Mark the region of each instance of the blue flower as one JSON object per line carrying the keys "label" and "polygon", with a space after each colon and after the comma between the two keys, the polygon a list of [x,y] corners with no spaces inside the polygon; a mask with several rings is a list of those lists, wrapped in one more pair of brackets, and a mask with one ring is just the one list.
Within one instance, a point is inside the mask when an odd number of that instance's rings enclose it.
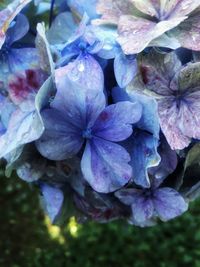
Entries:
{"label": "blue flower", "polygon": [[[130,156],[122,146],[115,143],[127,139],[132,133],[132,124],[137,123],[141,116],[141,105],[136,101],[132,103],[128,101],[117,103],[106,107],[106,99],[103,90],[103,80],[95,86],[87,87],[70,79],[71,75],[70,71],[66,72],[66,68],[56,70],[56,75],[57,93],[49,109],[45,109],[42,113],[45,129],[43,136],[38,140],[37,145],[38,149],[43,156],[52,160],[63,160],[71,157],[79,153],[84,146],[84,149],[81,164],[81,168],[84,178],[92,187],[96,191],[105,193],[114,191],[118,189],[128,182],[132,175],[132,170],[128,163],[130,160]],[[91,76],[91,81],[94,79]]]}
{"label": "blue flower", "polygon": [[27,47],[18,43],[17,42],[24,37],[27,33],[29,29],[29,24],[27,19],[23,14],[19,14],[16,19],[12,23],[7,31],[6,38],[4,43],[0,51],[0,65],[1,63],[0,79],[4,85],[4,88],[6,88],[7,75],[11,73],[15,73],[22,70],[38,68],[39,67],[38,60],[38,53],[35,48]]}

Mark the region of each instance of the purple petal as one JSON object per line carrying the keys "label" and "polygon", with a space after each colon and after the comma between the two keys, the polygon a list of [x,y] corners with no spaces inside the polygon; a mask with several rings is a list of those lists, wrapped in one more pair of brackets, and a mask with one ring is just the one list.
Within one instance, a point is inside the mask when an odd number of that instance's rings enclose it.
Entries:
{"label": "purple petal", "polygon": [[148,198],[141,196],[132,204],[132,211],[133,215],[132,215],[136,222],[141,223],[143,223],[150,219],[153,215],[154,209],[153,201],[149,198]]}
{"label": "purple petal", "polygon": [[164,9],[165,17],[167,17],[168,15],[169,18],[180,17],[186,16],[200,6],[200,4],[198,0],[174,0],[172,1],[166,1],[166,3]]}
{"label": "purple petal", "polygon": [[130,58],[126,57],[123,53],[118,53],[115,58],[114,63],[114,70],[116,79],[118,84],[121,88],[125,88],[132,80],[136,75],[137,71],[137,62],[136,58]]}
{"label": "purple petal", "polygon": [[155,208],[156,211],[161,220],[166,221],[174,218],[180,215],[185,212],[188,208],[188,205],[183,198],[178,192],[171,188],[159,188],[154,194],[154,199],[153,201]]}
{"label": "purple petal", "polygon": [[131,16],[125,15],[120,17],[118,28],[119,35],[118,40],[125,54],[129,55],[134,54],[136,54],[142,51],[148,46],[151,41],[160,36],[164,33],[177,26],[180,22],[184,20],[186,18],[175,18],[168,21],[167,20],[156,23],[152,21],[142,18]]}
{"label": "purple petal", "polygon": [[45,129],[44,133],[37,143],[37,147],[40,153],[45,157],[51,160],[63,160],[68,158],[76,154],[80,149],[83,144],[83,140],[80,129],[75,126],[67,121],[64,114],[59,111],[55,109],[47,109],[42,112],[42,117]]}
{"label": "purple petal", "polygon": [[180,24],[181,25],[177,27],[172,31],[169,33],[174,37],[175,37],[182,47],[196,51],[200,51],[200,38],[199,34],[200,28],[200,21],[199,23],[200,12],[198,12],[193,15],[192,15],[186,20]]}
{"label": "purple petal", "polygon": [[126,205],[131,205],[136,202],[138,198],[140,198],[142,194],[142,190],[140,189],[126,188],[128,189],[122,189],[116,192],[115,191],[115,195],[118,199],[119,198],[120,201]]}
{"label": "purple petal", "polygon": [[140,120],[142,111],[142,109],[141,105],[137,102],[133,103],[126,101],[122,102],[120,102],[116,104],[111,105],[105,108],[101,113],[95,123],[93,129],[94,135],[107,140],[116,142],[125,140],[126,139],[132,134],[132,124],[136,123]]}
{"label": "purple petal", "polygon": [[108,23],[117,25],[119,20],[119,17],[124,14],[130,14],[134,7],[131,1],[130,0],[126,1],[116,0],[99,0],[96,7],[97,11],[97,13],[102,15],[101,19],[97,19],[93,22],[96,24],[106,24]]}
{"label": "purple petal", "polygon": [[64,200],[64,196],[62,190],[58,188],[50,186],[46,184],[43,184],[41,187],[43,198],[42,198],[45,209],[50,218],[52,222],[53,223],[56,219],[59,214],[60,214],[61,210]]}
{"label": "purple petal", "polygon": [[[193,117],[190,117],[188,122],[188,116],[190,113],[189,109],[188,111],[187,103],[181,101],[181,105],[177,109],[176,99],[173,97],[168,97],[162,100],[159,100],[158,104],[158,108],[161,128],[170,146],[173,150],[176,149],[182,149],[188,146],[190,142],[190,138],[184,134],[181,128],[186,127],[184,128],[185,132],[190,131],[190,126],[188,129],[189,122],[193,124]],[[196,129],[197,128],[192,128],[192,132],[193,134]],[[194,119],[194,123],[196,122]],[[196,116],[195,113],[194,116]]]}
{"label": "purple petal", "polygon": [[143,223],[150,219],[153,215],[154,209],[153,202],[150,198],[145,196],[143,191],[138,189],[123,189],[115,193],[115,196],[117,196],[121,202],[127,205],[131,205],[132,211],[132,216],[134,221],[139,224]]}
{"label": "purple petal", "polygon": [[31,2],[31,0],[13,0],[12,3],[7,6],[7,8],[1,11],[0,12],[0,50],[5,40],[6,36],[7,35],[5,35],[9,27],[9,26],[12,21],[16,16],[27,4]]}
{"label": "purple petal", "polygon": [[94,137],[91,141],[87,142],[86,146],[81,163],[81,167],[84,177],[95,191],[103,193],[113,192],[126,184],[130,179],[132,174],[132,170],[128,163],[130,160],[130,156],[123,147],[117,144]]}

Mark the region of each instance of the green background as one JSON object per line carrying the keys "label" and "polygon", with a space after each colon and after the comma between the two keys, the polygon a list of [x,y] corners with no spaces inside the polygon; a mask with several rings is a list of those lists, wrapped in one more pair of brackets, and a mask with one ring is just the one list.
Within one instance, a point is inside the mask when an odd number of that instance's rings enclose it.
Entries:
{"label": "green background", "polygon": [[74,267],[108,267],[112,266],[119,267],[142,267],[155,266],[168,267],[181,266],[200,267],[200,201],[193,202],[190,209],[186,214],[179,218],[167,223],[162,223],[155,227],[142,229],[137,227],[131,226],[121,222],[114,222],[107,224],[88,223],[80,226],[72,218],[69,224],[64,228],[60,228],[52,226],[39,207],[37,192],[24,182],[16,178],[7,178],[1,177],[0,198],[0,267]]}

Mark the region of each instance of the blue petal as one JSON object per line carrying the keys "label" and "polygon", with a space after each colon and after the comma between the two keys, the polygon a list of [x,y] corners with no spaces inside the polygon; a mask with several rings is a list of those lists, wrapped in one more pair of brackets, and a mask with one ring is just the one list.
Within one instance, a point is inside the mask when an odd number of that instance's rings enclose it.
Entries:
{"label": "blue petal", "polygon": [[64,199],[64,196],[62,190],[58,188],[50,186],[46,184],[42,184],[41,189],[43,197],[42,199],[43,201],[44,207],[52,222],[53,223],[54,223],[58,215],[60,214],[62,207]]}
{"label": "blue petal", "polygon": [[132,124],[136,123],[140,120],[142,112],[142,106],[137,102],[133,103],[126,101],[122,102],[120,102],[116,104],[110,105],[103,110],[96,121],[94,125],[93,130],[94,135],[110,141],[119,142],[117,141],[122,141],[128,138],[132,133]]}
{"label": "blue petal", "polygon": [[6,42],[9,46],[13,44],[15,42],[19,40],[26,35],[29,29],[29,24],[28,20],[23,14],[19,14],[16,19],[14,26],[10,27],[7,32]]}
{"label": "blue petal", "polygon": [[96,12],[96,6],[97,0],[67,0],[67,3],[73,12],[81,18],[84,14],[85,13],[87,13],[91,20],[92,19],[97,18],[98,16]]}
{"label": "blue petal", "polygon": [[59,111],[55,109],[47,109],[42,112],[42,117],[45,129],[44,133],[41,138],[37,142],[37,147],[40,153],[45,157],[51,160],[63,160],[73,156],[78,152],[83,144],[84,139],[81,135],[80,129],[75,126],[67,121],[64,114]]}
{"label": "blue petal", "polygon": [[114,61],[114,70],[116,79],[119,86],[119,87],[124,88],[131,82],[136,75],[137,73],[137,61],[135,57],[129,57],[124,55],[123,52],[116,54]]}
{"label": "blue petal", "polygon": [[91,186],[95,191],[103,193],[107,193],[112,192],[124,186],[130,180],[132,173],[131,167],[127,164],[130,160],[130,156],[123,147],[117,144],[95,137],[91,140],[87,142],[82,159],[81,164],[81,168],[85,179]]}
{"label": "blue petal", "polygon": [[131,165],[133,169],[133,179],[135,183],[145,188],[149,188],[150,186],[150,182],[148,174],[148,169],[159,164],[160,160],[160,156],[157,152],[158,142],[158,140],[150,134],[141,130],[136,130],[134,134],[131,137],[128,144],[129,144],[129,149],[131,157]]}

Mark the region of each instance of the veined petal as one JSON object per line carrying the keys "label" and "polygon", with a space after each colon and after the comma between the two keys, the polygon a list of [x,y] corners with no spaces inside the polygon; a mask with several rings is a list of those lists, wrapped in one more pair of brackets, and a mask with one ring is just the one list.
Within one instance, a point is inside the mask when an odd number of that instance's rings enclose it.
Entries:
{"label": "veined petal", "polygon": [[200,9],[193,13],[183,22],[177,27],[171,31],[170,30],[170,35],[175,38],[176,38],[182,47],[196,51],[200,51],[200,37],[199,33],[200,29]]}
{"label": "veined petal", "polygon": [[98,192],[105,193],[112,192],[120,188],[126,184],[130,180],[132,173],[131,167],[127,164],[130,160],[130,156],[123,147],[117,144],[95,137],[91,140],[87,142],[81,163],[81,168],[85,179],[91,186],[94,190]]}
{"label": "veined petal", "polygon": [[71,157],[75,155],[80,149],[83,144],[84,139],[82,138],[80,129],[78,129],[73,125],[68,122],[64,114],[59,111],[55,109],[45,109],[41,114],[44,124],[45,130],[41,138],[37,142],[37,147],[40,153],[45,157],[51,160],[63,160]]}
{"label": "veined petal", "polygon": [[100,75],[96,72],[95,65],[93,65],[94,59],[92,59],[92,62],[87,60],[83,62],[76,61],[62,68],[56,70],[55,74],[57,89],[57,93],[54,100],[51,105],[53,107],[57,109],[62,111],[71,123],[76,125],[84,130],[85,127],[92,127],[94,123],[98,116],[104,108],[106,100],[103,91],[103,81],[101,75],[103,75],[102,70]]}
{"label": "veined petal", "polygon": [[180,215],[186,211],[188,209],[188,205],[183,198],[178,192],[171,188],[160,188],[159,190],[158,188],[154,194],[154,199],[153,201],[155,208],[156,211],[161,220],[166,221],[174,218]]}
{"label": "veined petal", "polygon": [[142,113],[142,107],[139,102],[134,102],[134,103],[126,101],[122,102],[120,102],[116,104],[110,105],[103,110],[97,119],[94,125],[93,130],[94,135],[107,140],[116,142],[125,140],[126,139],[132,134],[132,124],[136,123],[140,120]]}
{"label": "veined petal", "polygon": [[187,19],[184,17],[176,18],[169,20],[167,20],[156,23],[146,19],[132,16],[125,15],[120,17],[118,29],[119,34],[118,41],[122,47],[124,53],[128,55],[132,54],[136,54],[144,50],[149,44],[152,40],[160,36],[164,33],[174,28],[178,25],[184,20]]}

